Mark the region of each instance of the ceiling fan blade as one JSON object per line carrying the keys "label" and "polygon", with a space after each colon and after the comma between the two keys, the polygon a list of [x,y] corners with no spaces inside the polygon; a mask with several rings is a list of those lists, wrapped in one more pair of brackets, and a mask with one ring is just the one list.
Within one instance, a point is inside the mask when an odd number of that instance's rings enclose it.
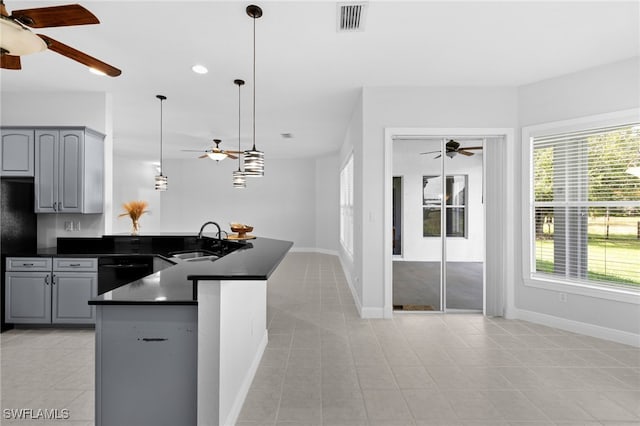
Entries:
{"label": "ceiling fan blade", "polygon": [[466,147],[458,148],[461,150],[481,150],[484,148],[481,146],[477,146],[475,147]]}
{"label": "ceiling fan blade", "polygon": [[464,149],[460,149],[456,152],[458,153],[466,156],[470,156],[474,155],[474,153],[466,151],[462,150]]}
{"label": "ceiling fan blade", "polygon": [[64,44],[45,35],[39,34],[37,35],[46,42],[49,49],[89,67],[102,72],[109,76],[114,77],[121,75],[121,70],[118,69],[95,58]]}
{"label": "ceiling fan blade", "polygon": [[204,154],[198,157],[197,158],[199,159],[208,158],[208,155],[206,154]]}
{"label": "ceiling fan blade", "polygon": [[437,151],[424,152],[420,153],[420,155],[429,154],[435,153],[439,153],[441,151],[439,150],[435,150]]}
{"label": "ceiling fan blade", "polygon": [[439,156],[434,157],[434,159],[437,159],[441,157],[441,154],[437,155]]}
{"label": "ceiling fan blade", "polygon": [[242,154],[245,152],[243,151],[226,150],[224,150],[224,152],[230,154],[228,153],[233,154]]}
{"label": "ceiling fan blade", "polygon": [[209,152],[205,150],[193,150],[187,149],[183,149],[179,151],[184,152],[198,152],[200,153],[205,152]]}
{"label": "ceiling fan blade", "polygon": [[4,54],[0,56],[0,68],[7,69],[17,70],[21,69],[21,64],[20,57],[18,56]]}
{"label": "ceiling fan blade", "polygon": [[238,159],[238,157],[234,155],[230,154],[227,151],[227,157],[231,159],[235,159],[234,160]]}
{"label": "ceiling fan blade", "polygon": [[94,24],[99,24],[98,18],[82,6],[76,4],[66,5],[39,8],[16,10],[12,12],[11,17],[32,28],[42,28]]}

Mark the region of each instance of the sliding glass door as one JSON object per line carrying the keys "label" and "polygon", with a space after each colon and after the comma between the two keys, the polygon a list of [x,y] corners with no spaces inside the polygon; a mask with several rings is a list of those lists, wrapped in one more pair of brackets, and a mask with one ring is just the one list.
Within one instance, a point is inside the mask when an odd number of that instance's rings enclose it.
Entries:
{"label": "sliding glass door", "polygon": [[483,304],[484,221],[483,192],[483,140],[477,139],[434,138],[430,139],[394,139],[393,159],[394,175],[403,175],[402,196],[402,227],[403,244],[402,255],[394,257],[393,270],[393,285],[394,309],[406,311],[432,310],[436,311],[457,310],[482,310]]}

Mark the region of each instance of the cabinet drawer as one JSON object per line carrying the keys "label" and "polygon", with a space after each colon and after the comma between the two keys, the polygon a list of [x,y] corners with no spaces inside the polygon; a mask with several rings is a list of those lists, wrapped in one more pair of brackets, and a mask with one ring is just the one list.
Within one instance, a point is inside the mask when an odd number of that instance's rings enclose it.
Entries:
{"label": "cabinet drawer", "polygon": [[6,259],[6,271],[51,271],[52,265],[52,259],[47,257],[26,258],[22,257],[10,257]]}
{"label": "cabinet drawer", "polygon": [[97,271],[97,258],[53,258],[53,271],[68,271],[89,272],[93,272]]}

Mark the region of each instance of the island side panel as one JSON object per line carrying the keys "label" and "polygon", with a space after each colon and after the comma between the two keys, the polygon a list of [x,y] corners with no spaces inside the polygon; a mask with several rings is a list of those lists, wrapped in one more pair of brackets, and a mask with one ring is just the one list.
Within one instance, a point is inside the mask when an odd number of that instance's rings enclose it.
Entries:
{"label": "island side panel", "polygon": [[146,425],[153,426],[196,425],[197,402],[197,352],[198,340],[197,307],[193,305],[98,305],[96,327],[96,426]]}
{"label": "island side panel", "polygon": [[197,425],[202,426],[219,426],[219,405],[220,345],[220,281],[199,281],[197,285],[198,313],[198,326],[197,368],[198,372],[197,387]]}
{"label": "island side panel", "polygon": [[220,416],[220,424],[228,425],[235,424],[245,400],[268,341],[266,318],[267,288],[267,281],[254,280],[248,281],[220,281],[220,295],[221,299],[220,318],[220,400],[219,404]]}

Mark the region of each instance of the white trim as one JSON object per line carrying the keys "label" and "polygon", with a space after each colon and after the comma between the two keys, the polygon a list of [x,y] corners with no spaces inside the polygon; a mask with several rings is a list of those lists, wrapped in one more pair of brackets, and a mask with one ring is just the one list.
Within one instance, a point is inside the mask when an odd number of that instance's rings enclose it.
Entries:
{"label": "white trim", "polygon": [[544,276],[539,275],[524,279],[524,285],[554,291],[580,295],[590,297],[617,301],[632,304],[640,305],[640,292],[618,287],[603,285],[598,285],[596,281],[591,284],[579,282],[564,281],[545,274]]}
{"label": "white trim", "polygon": [[515,132],[513,128],[399,128],[387,127],[384,133],[384,178],[383,245],[384,250],[383,263],[384,298],[383,309],[385,318],[392,318],[393,314],[392,297],[392,264],[393,260],[392,249],[392,200],[393,152],[392,145],[395,138],[404,139],[432,137],[461,137],[468,136],[484,138],[495,137],[504,137],[506,153],[505,163],[507,180],[506,185],[507,198],[505,202],[506,231],[502,242],[506,250],[506,256],[504,264],[504,282],[500,283],[499,288],[505,291],[506,297],[505,316],[510,315],[515,308],[514,285],[514,247],[513,240],[515,228],[514,223],[514,182],[510,177],[515,176],[514,164]]}
{"label": "white trim", "polygon": [[354,286],[353,285],[351,274],[349,272],[349,268],[345,264],[342,256],[338,256],[339,261],[341,266],[349,288],[350,290],[359,315],[362,319],[362,306]]}
{"label": "white trim", "polygon": [[520,309],[514,310],[515,318],[563,330],[619,343],[636,347],[640,347],[640,335],[619,330],[567,319],[541,313]]}
{"label": "white trim", "polygon": [[241,386],[237,394],[227,418],[223,424],[228,425],[235,425],[247,396],[265,350],[268,343],[268,331],[265,330],[263,338],[259,345],[258,349],[246,375],[245,376]]}
{"label": "white trim", "polygon": [[389,318],[385,316],[385,312],[384,308],[376,307],[363,307],[361,308],[361,312],[360,314],[362,319],[378,319]]}
{"label": "white trim", "polygon": [[558,133],[562,133],[628,124],[640,120],[640,108],[635,108],[620,111],[528,126],[522,128],[522,152],[521,159],[522,163],[521,202],[523,220],[521,229],[522,243],[522,279],[525,286],[540,288],[548,290],[636,304],[640,304],[640,292],[622,289],[614,286],[600,285],[596,282],[587,283],[579,282],[569,282],[549,276],[533,275],[532,241],[533,237],[532,215],[533,195],[531,190],[532,186],[533,168],[531,160],[533,147],[531,141],[532,137]]}

